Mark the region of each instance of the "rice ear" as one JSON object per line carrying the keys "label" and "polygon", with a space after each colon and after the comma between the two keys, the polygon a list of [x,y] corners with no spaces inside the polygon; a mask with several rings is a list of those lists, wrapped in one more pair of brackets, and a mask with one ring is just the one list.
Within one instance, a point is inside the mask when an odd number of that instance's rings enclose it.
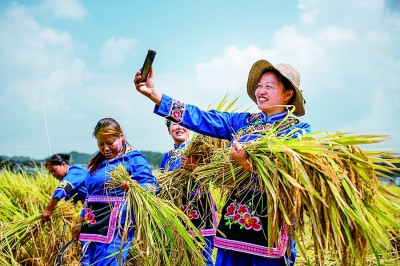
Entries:
{"label": "rice ear", "polygon": [[[124,181],[128,181],[130,185],[130,190],[126,193],[127,203],[127,220],[124,225],[124,230],[128,230],[127,226],[130,224],[135,224],[135,234],[133,246],[135,248],[138,259],[146,265],[189,265],[193,263],[200,266],[203,262],[201,250],[205,242],[203,238],[187,216],[177,207],[170,201],[157,197],[133,181],[123,165],[121,164],[110,172],[111,181],[107,184],[108,189],[112,189],[120,185]],[[190,235],[187,230],[195,231],[195,237]]]}

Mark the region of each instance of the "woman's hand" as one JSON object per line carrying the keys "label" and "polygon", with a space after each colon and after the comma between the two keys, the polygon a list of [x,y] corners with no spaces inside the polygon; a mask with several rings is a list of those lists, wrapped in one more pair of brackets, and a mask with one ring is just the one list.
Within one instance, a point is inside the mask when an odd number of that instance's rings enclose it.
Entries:
{"label": "woman's hand", "polygon": [[45,210],[41,215],[41,219],[45,222],[49,221],[51,217],[53,211],[51,210]]}
{"label": "woman's hand", "polygon": [[[129,186],[130,188],[129,181],[126,180],[124,181],[120,184],[120,188],[126,192],[129,191]],[[137,181],[132,179],[133,184],[135,185],[139,185]]]}
{"label": "woman's hand", "polygon": [[82,223],[78,223],[74,229],[72,233],[72,236],[75,241],[79,240],[79,237],[82,226]]}
{"label": "woman's hand", "polygon": [[182,156],[181,154],[181,166],[180,166],[182,169],[191,170],[195,169],[199,164],[193,157],[185,157],[187,156],[183,154]]}
{"label": "woman's hand", "polygon": [[234,140],[232,144],[232,147],[230,152],[231,158],[237,162],[240,165],[247,171],[249,171],[251,170],[251,166],[248,160],[248,156],[245,151],[242,145],[243,144],[241,144],[235,140]]}
{"label": "woman's hand", "polygon": [[124,181],[120,184],[120,188],[126,192],[129,190],[129,182],[128,181]]}
{"label": "woman's hand", "polygon": [[158,105],[160,104],[162,96],[163,95],[154,88],[153,68],[151,67],[147,78],[145,82],[140,82],[141,77],[142,78],[141,74],[141,70],[137,72],[134,79],[134,83],[137,90],[139,92],[147,97],[151,100]]}

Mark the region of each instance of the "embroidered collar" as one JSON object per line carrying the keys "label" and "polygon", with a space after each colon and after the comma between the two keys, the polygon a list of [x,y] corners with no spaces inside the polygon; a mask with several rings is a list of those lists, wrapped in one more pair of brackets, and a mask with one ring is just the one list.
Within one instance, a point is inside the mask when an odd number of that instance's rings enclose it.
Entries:
{"label": "embroidered collar", "polygon": [[174,149],[184,149],[186,145],[186,141],[183,142],[179,145],[175,145],[174,143]]}
{"label": "embroidered collar", "polygon": [[272,122],[279,121],[283,119],[287,116],[288,112],[286,109],[285,111],[273,114],[269,116],[268,116],[263,112],[261,112],[261,116],[263,121],[266,122]]}

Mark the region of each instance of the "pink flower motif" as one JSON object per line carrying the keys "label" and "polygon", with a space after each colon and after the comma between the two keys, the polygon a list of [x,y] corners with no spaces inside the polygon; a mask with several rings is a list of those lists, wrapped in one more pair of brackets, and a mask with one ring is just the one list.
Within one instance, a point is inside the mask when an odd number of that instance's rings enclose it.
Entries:
{"label": "pink flower motif", "polygon": [[198,219],[199,217],[199,215],[197,211],[195,210],[189,210],[187,214],[187,216],[191,219]]}
{"label": "pink flower motif", "polygon": [[85,211],[85,215],[84,219],[87,224],[94,224],[96,223],[95,216],[92,212],[93,211],[89,208],[86,208]]}
{"label": "pink flower motif", "polygon": [[225,217],[229,216],[233,216],[235,215],[236,207],[234,204],[235,203],[231,203],[227,208],[227,214],[226,212]]}
{"label": "pink flower motif", "polygon": [[238,221],[240,217],[240,214],[238,214],[234,215],[234,217],[232,219],[232,221]]}
{"label": "pink flower motif", "polygon": [[237,211],[237,212],[241,214],[249,212],[248,211],[248,210],[246,206],[244,205],[240,205]]}
{"label": "pink flower motif", "polygon": [[263,130],[263,126],[264,125],[261,124],[257,125],[257,130]]}
{"label": "pink flower motif", "polygon": [[175,119],[178,121],[180,121],[181,117],[181,112],[177,110],[174,110],[172,113],[172,115],[174,118]]}
{"label": "pink flower motif", "polygon": [[240,225],[244,225],[247,230],[254,229],[255,231],[259,231],[261,230],[261,226],[259,223],[259,218],[254,216],[255,217],[250,217],[252,216],[248,213],[244,213],[243,217],[238,220],[238,222]]}

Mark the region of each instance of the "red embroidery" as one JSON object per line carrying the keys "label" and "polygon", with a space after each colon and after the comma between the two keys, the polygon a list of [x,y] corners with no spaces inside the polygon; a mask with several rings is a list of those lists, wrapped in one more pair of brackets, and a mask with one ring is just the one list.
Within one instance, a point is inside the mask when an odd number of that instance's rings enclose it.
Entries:
{"label": "red embroidery", "polygon": [[226,215],[225,213],[224,218],[226,221],[226,225],[232,226],[232,225],[236,224],[240,225],[240,229],[242,229],[260,231],[262,228],[259,217],[250,215],[253,213],[253,212],[250,206],[245,205],[234,202],[229,205],[226,210],[227,210]]}
{"label": "red embroidery", "polygon": [[92,209],[90,208],[85,208],[85,213],[84,222],[88,224],[94,224],[96,223],[95,216],[92,212]]}

